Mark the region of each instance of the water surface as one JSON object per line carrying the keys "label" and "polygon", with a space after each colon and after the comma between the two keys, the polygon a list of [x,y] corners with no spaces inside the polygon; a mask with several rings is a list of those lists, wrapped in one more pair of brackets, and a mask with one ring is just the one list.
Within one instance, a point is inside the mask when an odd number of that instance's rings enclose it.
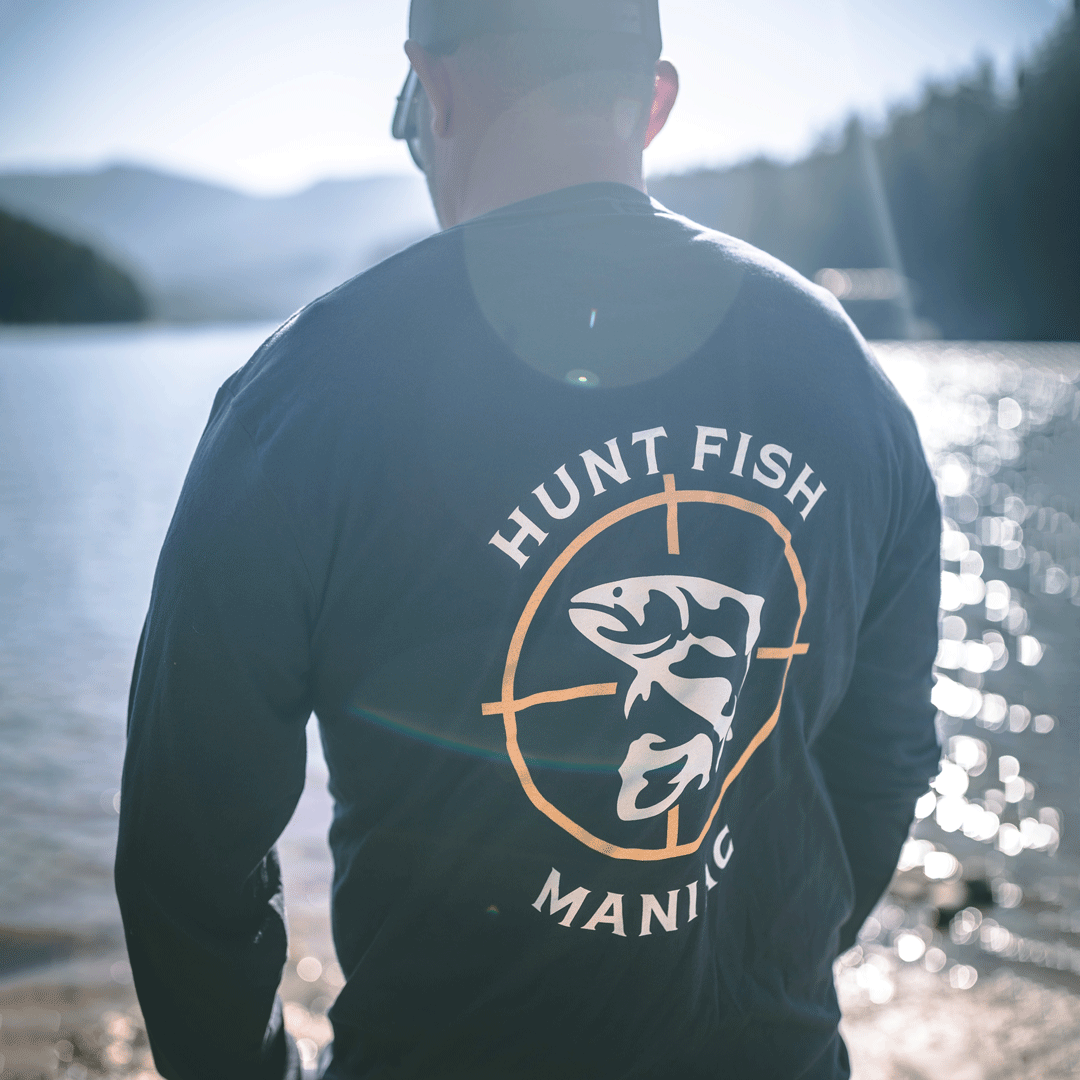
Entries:
{"label": "water surface", "polygon": [[[0,803],[6,809],[0,839],[0,926],[116,933],[118,919],[111,880],[128,679],[157,556],[188,464],[219,384],[247,359],[273,327],[3,331],[0,335]],[[1005,938],[928,925],[941,896],[922,890],[865,945],[920,952],[903,934],[921,933],[924,949],[972,950],[1028,964],[1016,940],[1080,946],[1078,864],[1076,663],[1080,656],[1080,447],[1079,346],[875,345],[890,376],[914,409],[942,489],[946,514],[946,606],[936,699],[947,758],[942,776],[920,806],[922,847],[907,850],[905,866],[929,888],[980,872],[993,887]],[[318,741],[309,736],[309,787],[281,845],[293,923],[325,929],[330,862],[324,839],[330,813]],[[1080,949],[1058,954],[1041,966],[1080,975]],[[933,853],[955,857],[952,869]]]}

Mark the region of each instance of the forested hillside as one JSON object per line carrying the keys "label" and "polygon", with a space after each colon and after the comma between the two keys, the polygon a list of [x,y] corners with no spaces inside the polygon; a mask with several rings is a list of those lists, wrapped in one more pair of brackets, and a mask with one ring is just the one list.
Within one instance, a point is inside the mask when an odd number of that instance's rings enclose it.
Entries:
{"label": "forested hillside", "polygon": [[386,255],[434,230],[436,225],[424,182],[420,175],[323,181],[299,193],[272,197],[255,196],[207,182],[134,165],[117,165],[90,172],[0,174],[0,208],[120,257],[153,297],[155,317],[169,321],[280,320]]}
{"label": "forested hillside", "polygon": [[91,323],[137,321],[146,318],[148,311],[147,301],[131,277],[86,246],[71,241],[29,222],[0,210],[0,323]]}
{"label": "forested hillside", "polygon": [[[726,171],[707,171],[650,182],[650,191],[670,207],[765,249],[809,276],[823,268],[889,267],[906,274],[916,315],[948,338],[1080,340],[1080,21],[1074,13],[1019,74],[1015,93],[1003,96],[996,90],[993,70],[986,66],[952,86],[930,86],[917,107],[894,111],[884,132],[871,139],[856,120],[850,121],[837,145],[825,147],[793,166],[759,159]],[[899,336],[905,331],[902,304],[851,302],[848,309],[870,336]]]}

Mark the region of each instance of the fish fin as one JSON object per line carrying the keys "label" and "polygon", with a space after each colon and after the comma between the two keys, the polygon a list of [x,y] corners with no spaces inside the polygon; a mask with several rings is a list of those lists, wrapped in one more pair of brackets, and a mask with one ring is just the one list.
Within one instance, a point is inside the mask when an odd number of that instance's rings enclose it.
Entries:
{"label": "fish fin", "polygon": [[623,715],[628,718],[632,707],[639,698],[644,701],[649,700],[653,680],[639,673],[633,681],[628,691]]}

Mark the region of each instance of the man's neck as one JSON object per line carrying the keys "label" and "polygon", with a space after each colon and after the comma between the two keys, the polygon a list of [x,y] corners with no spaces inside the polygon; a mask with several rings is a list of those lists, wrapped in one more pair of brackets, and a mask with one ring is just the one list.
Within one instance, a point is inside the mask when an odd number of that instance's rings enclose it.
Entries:
{"label": "man's neck", "polygon": [[628,117],[622,133],[609,118],[587,115],[569,117],[548,109],[511,110],[497,118],[476,150],[468,181],[457,200],[455,219],[460,222],[526,199],[576,185],[597,182],[621,183],[645,193],[640,140],[633,135],[633,117]]}

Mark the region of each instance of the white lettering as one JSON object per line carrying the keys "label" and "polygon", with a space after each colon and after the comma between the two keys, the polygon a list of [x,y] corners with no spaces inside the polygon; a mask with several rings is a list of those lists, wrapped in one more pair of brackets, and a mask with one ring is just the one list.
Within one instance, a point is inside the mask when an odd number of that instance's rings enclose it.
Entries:
{"label": "white lettering", "polygon": [[[725,826],[715,840],[713,847],[713,859],[720,870],[725,869],[730,861],[733,854],[734,849],[729,827]],[[723,843],[726,838],[728,842],[726,853],[723,849]]]}
{"label": "white lettering", "polygon": [[807,504],[800,514],[805,520],[817,502],[827,490],[823,483],[819,483],[815,491],[811,492],[806,482],[814,473],[810,466],[806,465],[798,478],[787,493],[786,498],[794,505],[796,495],[803,494],[807,499]]}
{"label": "white lettering", "polygon": [[727,441],[728,435],[726,429],[707,427],[698,425],[697,430],[697,439],[693,469],[697,471],[704,471],[704,459],[706,455],[714,455],[720,458],[723,448],[718,444],[707,442],[710,438]]}
{"label": "white lettering", "polygon": [[[594,893],[582,886],[561,895],[561,873],[553,867],[543,887],[532,907],[539,912],[562,917],[558,920],[563,927],[572,927],[582,911],[584,903]],[[671,933],[680,929],[679,908],[682,889],[668,890],[666,901],[662,901],[654,894],[641,894],[641,915],[639,937],[654,936],[654,920],[664,932]],[[624,894],[609,892],[592,915],[579,929],[593,932],[602,926],[610,926],[613,935],[625,938]],[[695,879],[685,886],[687,897],[686,917],[683,926],[695,921],[702,912],[700,881]],[[728,828],[724,828],[713,846],[713,858],[722,870],[730,860],[732,849]],[[718,885],[707,865],[705,871],[705,889],[710,890]],[[725,840],[729,846],[723,850]]]}
{"label": "white lettering", "polygon": [[653,429],[632,433],[632,444],[635,445],[640,442],[644,441],[646,445],[646,454],[648,466],[648,475],[659,474],[656,453],[656,439],[661,438],[667,438],[666,430],[661,426]]}
{"label": "white lettering", "polygon": [[526,538],[530,536],[536,540],[538,545],[543,543],[547,538],[548,534],[539,529],[518,507],[508,518],[520,526],[519,531],[512,540],[506,540],[500,533],[496,533],[489,542],[514,560],[520,567],[524,567],[529,557],[521,552],[520,547]]}
{"label": "white lettering", "polygon": [[585,930],[595,930],[599,924],[608,924],[612,926],[614,935],[625,937],[622,900],[624,895],[609,892],[605,901],[589,921],[581,928]]}
{"label": "white lettering", "polygon": [[640,936],[651,936],[651,923],[654,916],[666,932],[673,932],[676,928],[678,895],[680,890],[671,890],[668,894],[668,904],[666,912],[661,906],[654,894],[642,894],[642,915]]}
{"label": "white lettering", "polygon": [[562,926],[569,927],[589,894],[589,890],[580,887],[561,898],[559,894],[561,880],[561,874],[553,868],[539,896],[532,906],[537,910],[542,912],[545,901],[550,898],[549,914],[553,915],[565,908],[569,909],[566,915],[560,922]]}
{"label": "white lettering", "polygon": [[752,436],[746,433],[740,433],[740,440],[731,474],[737,476],[742,477],[749,446],[752,440]]}
{"label": "white lettering", "polygon": [[544,509],[550,517],[556,520],[563,520],[572,516],[578,508],[580,501],[580,493],[578,488],[567,472],[565,464],[557,470],[555,474],[562,482],[568,494],[568,503],[562,508],[557,507],[546,491],[545,485],[541,484],[534,492]]}
{"label": "white lettering", "polygon": [[777,489],[783,486],[786,479],[786,470],[776,462],[778,457],[790,466],[793,454],[777,444],[767,444],[761,451],[760,460],[771,475],[768,475],[755,466],[752,478],[770,488]]}
{"label": "white lettering", "polygon": [[626,469],[617,444],[617,439],[612,439],[605,443],[611,454],[611,463],[607,462],[593,451],[589,450],[580,455],[584,462],[594,489],[594,496],[605,493],[605,489],[599,477],[599,470],[603,472],[620,484],[628,482],[630,477]]}

